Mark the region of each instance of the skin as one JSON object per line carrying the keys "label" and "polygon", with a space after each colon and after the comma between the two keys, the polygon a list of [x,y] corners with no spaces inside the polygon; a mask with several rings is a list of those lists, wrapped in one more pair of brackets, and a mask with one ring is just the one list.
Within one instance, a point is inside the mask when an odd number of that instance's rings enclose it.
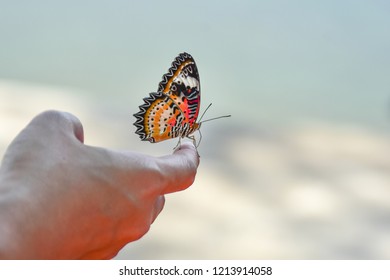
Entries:
{"label": "skin", "polygon": [[122,152],[85,145],[82,126],[79,120],[67,112],[47,111],[35,117],[20,133],[9,146],[4,156],[0,169],[0,258],[5,259],[109,259],[115,256],[123,246],[142,237],[162,210],[164,205],[164,195],[186,189],[193,183],[199,162],[197,151],[191,143],[185,143],[171,155],[160,157],[155,157],[133,152]]}

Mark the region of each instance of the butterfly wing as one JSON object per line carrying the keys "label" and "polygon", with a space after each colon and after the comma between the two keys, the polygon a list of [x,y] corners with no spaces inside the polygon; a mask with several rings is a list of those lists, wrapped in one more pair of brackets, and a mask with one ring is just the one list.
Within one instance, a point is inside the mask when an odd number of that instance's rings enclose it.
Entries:
{"label": "butterfly wing", "polygon": [[176,57],[168,71],[163,77],[158,87],[158,91],[166,94],[179,106],[185,117],[184,122],[189,124],[190,127],[194,126],[199,113],[200,103],[200,80],[198,70],[195,62],[191,55],[187,53],[181,53]]}
{"label": "butterfly wing", "polygon": [[199,124],[195,122],[199,114],[200,98],[200,81],[197,67],[192,56],[186,53],[181,53],[176,57],[168,71],[163,77],[158,87],[158,91],[151,93],[149,97],[144,98],[144,104],[139,106],[140,110],[135,116],[137,121],[133,124],[137,127],[136,132],[143,141],[149,141],[153,143],[177,137],[185,137],[199,128]]}
{"label": "butterfly wing", "polygon": [[136,114],[134,114],[137,120],[134,124],[137,128],[136,132],[143,141],[149,141],[152,143],[158,142],[179,136],[182,130],[182,124],[184,120],[184,116],[181,110],[171,98],[162,92],[152,92],[149,97],[144,98],[144,104],[139,107],[140,111]]}

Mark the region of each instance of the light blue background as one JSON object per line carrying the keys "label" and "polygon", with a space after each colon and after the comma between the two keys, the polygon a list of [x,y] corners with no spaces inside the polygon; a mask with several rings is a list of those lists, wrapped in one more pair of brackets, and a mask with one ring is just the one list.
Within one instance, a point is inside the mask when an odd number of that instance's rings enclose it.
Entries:
{"label": "light blue background", "polygon": [[149,92],[157,89],[157,85],[172,60],[179,52],[186,51],[192,54],[197,61],[201,76],[203,101],[215,103],[212,115],[231,113],[237,122],[253,123],[261,121],[282,123],[309,118],[362,123],[387,128],[389,120],[390,72],[390,5],[388,1],[178,1],[40,1],[0,1],[0,77],[82,89],[106,103],[111,101],[116,106],[126,102],[130,113],[136,111],[141,99]]}

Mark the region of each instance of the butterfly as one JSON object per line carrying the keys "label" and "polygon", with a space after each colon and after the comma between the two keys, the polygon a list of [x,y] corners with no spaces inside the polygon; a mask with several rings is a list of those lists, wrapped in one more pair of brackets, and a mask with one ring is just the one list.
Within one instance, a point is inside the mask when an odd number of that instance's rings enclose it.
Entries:
{"label": "butterfly", "polygon": [[[196,63],[191,55],[185,52],[178,55],[174,60],[167,73],[163,75],[162,80],[159,84],[157,92],[150,93],[149,96],[143,99],[144,104],[139,107],[140,111],[133,115],[137,118],[135,122],[136,132],[142,141],[147,141],[154,143],[170,139],[179,137],[179,142],[176,147],[180,145],[181,138],[188,137],[194,141],[196,147],[199,147],[200,140],[196,146],[195,137],[191,134],[200,129],[202,122],[197,120],[200,108],[200,81],[199,74]],[[219,118],[226,117],[230,117],[230,115],[218,117]],[[210,107],[211,103],[205,111]],[[204,116],[204,112],[200,119]]]}

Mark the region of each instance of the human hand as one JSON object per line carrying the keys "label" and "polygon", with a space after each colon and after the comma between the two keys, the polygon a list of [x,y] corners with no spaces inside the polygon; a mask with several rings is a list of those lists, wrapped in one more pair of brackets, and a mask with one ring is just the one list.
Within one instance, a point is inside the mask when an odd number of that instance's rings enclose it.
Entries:
{"label": "human hand", "polygon": [[184,190],[193,183],[199,161],[197,151],[191,143],[185,143],[171,155],[157,158],[133,152],[120,152],[83,144],[83,129],[81,123],[71,114],[52,111],[47,111],[34,118],[9,146],[4,156],[0,170],[0,258],[11,259],[105,259],[114,257],[124,245],[141,237],[146,233],[164,206],[164,194]]}

